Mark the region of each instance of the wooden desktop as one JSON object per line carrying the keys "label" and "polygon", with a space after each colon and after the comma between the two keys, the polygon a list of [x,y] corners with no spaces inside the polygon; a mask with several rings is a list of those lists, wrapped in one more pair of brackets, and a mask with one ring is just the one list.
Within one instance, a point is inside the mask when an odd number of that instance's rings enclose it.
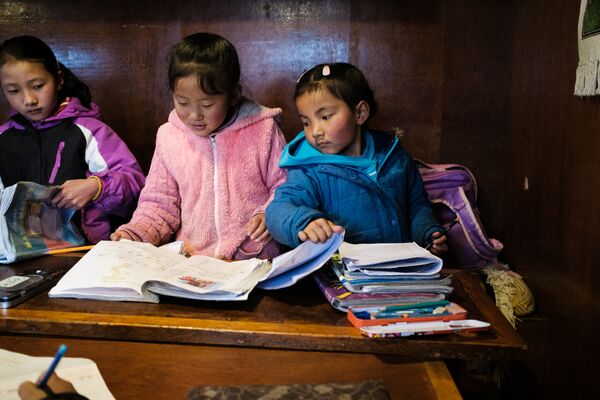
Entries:
{"label": "wooden desktop", "polygon": [[[113,302],[66,299],[50,299],[43,293],[14,308],[2,310],[0,321],[0,347],[33,355],[51,355],[62,341],[70,345],[69,356],[87,357],[96,361],[110,389],[117,398],[131,398],[149,394],[156,398],[182,398],[191,386],[206,384],[251,384],[343,382],[382,378],[392,398],[414,399],[461,398],[441,358],[455,358],[473,360],[495,360],[518,358],[525,352],[525,344],[488,297],[476,276],[462,271],[455,273],[452,299],[467,309],[470,317],[490,322],[493,328],[487,332],[393,339],[372,339],[364,337],[347,322],[345,314],[331,308],[310,278],[301,281],[292,287],[276,291],[255,290],[246,302],[199,302],[163,297],[160,304]],[[41,267],[67,268],[73,265],[80,255],[70,254],[40,258],[0,268],[0,278],[13,270]]]}

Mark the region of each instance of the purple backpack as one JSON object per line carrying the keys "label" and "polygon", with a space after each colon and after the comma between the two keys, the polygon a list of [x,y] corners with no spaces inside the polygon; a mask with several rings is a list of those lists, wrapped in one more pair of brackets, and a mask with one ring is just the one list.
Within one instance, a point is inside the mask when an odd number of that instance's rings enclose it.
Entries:
{"label": "purple backpack", "polygon": [[445,260],[446,266],[470,269],[479,269],[490,263],[497,263],[496,257],[503,248],[503,244],[496,239],[488,238],[482,226],[476,206],[477,194],[477,186],[474,176],[466,167],[455,164],[427,164],[417,160],[418,167],[430,200],[432,204],[435,217],[446,227],[456,219],[458,223],[451,227],[447,234],[448,246],[449,250]]}

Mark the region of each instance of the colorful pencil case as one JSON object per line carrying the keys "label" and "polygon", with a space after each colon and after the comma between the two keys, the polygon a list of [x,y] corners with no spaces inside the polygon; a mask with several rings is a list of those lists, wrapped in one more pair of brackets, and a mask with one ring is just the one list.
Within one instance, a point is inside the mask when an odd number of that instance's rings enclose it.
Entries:
{"label": "colorful pencil case", "polygon": [[440,302],[422,303],[423,307],[416,304],[412,307],[400,306],[350,307],[347,315],[349,320],[355,327],[359,328],[367,326],[376,326],[387,325],[402,322],[409,322],[442,321],[461,320],[467,318],[467,312],[463,307],[451,302],[444,301]]}

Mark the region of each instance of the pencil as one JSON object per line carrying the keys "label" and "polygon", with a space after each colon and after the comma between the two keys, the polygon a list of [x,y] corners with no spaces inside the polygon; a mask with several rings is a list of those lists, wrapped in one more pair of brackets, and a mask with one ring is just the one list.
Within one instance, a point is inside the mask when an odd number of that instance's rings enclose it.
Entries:
{"label": "pencil", "polygon": [[36,385],[38,388],[42,388],[46,387],[48,380],[56,368],[59,362],[66,351],[68,347],[64,344],[61,344],[58,349],[56,354],[48,369],[46,371],[44,375],[38,382]]}
{"label": "pencil", "polygon": [[51,255],[55,254],[70,253],[70,252],[85,251],[92,249],[95,245],[87,245],[85,246],[73,247],[61,249],[50,250],[46,253]]}

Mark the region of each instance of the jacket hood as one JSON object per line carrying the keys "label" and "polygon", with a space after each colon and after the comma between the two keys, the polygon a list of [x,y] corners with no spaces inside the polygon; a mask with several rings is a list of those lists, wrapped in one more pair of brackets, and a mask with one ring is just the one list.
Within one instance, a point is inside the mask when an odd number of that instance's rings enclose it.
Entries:
{"label": "jacket hood", "polygon": [[[242,129],[259,121],[272,118],[279,119],[281,112],[281,108],[268,108],[247,99],[243,99],[233,115],[218,129],[209,136],[213,136],[226,131]],[[170,113],[167,121],[172,124],[178,129],[193,137],[201,139],[207,139],[196,135],[178,116],[174,108]]]}
{"label": "jacket hood", "polygon": [[373,136],[369,130],[364,130],[363,137],[365,144],[365,148],[361,157],[355,157],[337,154],[323,154],[313,147],[309,143],[305,136],[305,131],[301,132],[285,147],[279,163],[279,167],[293,167],[317,164],[329,164],[342,165],[362,169],[370,167],[373,162],[374,148]]}
{"label": "jacket hood", "polygon": [[93,103],[90,104],[90,109],[88,109],[83,106],[78,98],[74,97],[69,100],[67,105],[55,115],[52,115],[43,120],[34,122],[27,119],[21,115],[15,112],[11,115],[11,120],[16,122],[17,127],[24,128],[25,124],[33,126],[36,129],[45,129],[56,125],[66,119],[86,117],[99,119],[101,115],[100,110],[97,104]]}

